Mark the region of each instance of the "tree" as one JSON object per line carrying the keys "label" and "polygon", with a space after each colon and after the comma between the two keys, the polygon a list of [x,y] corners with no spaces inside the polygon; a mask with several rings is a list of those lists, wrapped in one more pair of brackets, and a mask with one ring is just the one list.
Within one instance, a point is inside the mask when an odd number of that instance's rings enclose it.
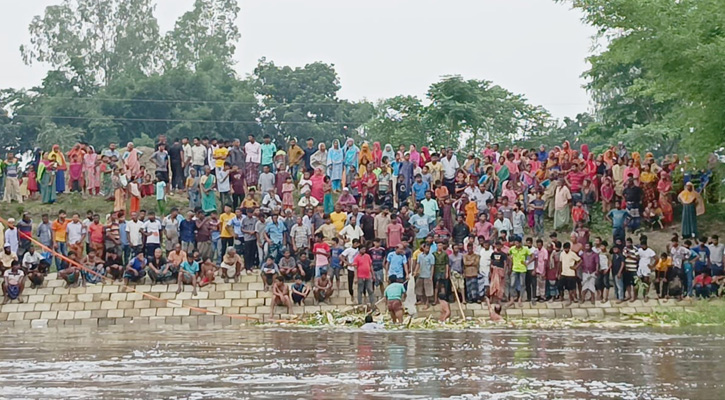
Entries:
{"label": "tree", "polygon": [[25,63],[29,65],[34,62],[49,63],[53,69],[68,74],[71,79],[77,79],[81,89],[92,92],[92,88],[99,84],[108,84],[117,75],[127,71],[135,70],[149,72],[153,70],[158,60],[157,53],[160,38],[157,22],[153,14],[154,9],[151,0],[64,0],[61,4],[47,7],[43,16],[34,17],[29,27],[31,37],[30,44],[21,46],[21,52]]}
{"label": "tree", "polygon": [[592,89],[600,110],[597,114],[600,124],[597,128],[606,134],[611,134],[608,125],[614,123],[618,128],[614,133],[625,139],[657,138],[665,141],[665,145],[647,140],[639,150],[674,150],[683,146],[691,152],[702,154],[711,152],[725,142],[725,76],[722,72],[722,66],[725,62],[725,8],[720,0],[647,0],[570,0],[572,5],[584,13],[584,20],[599,29],[599,33],[609,39],[606,50],[589,60],[592,66],[588,74],[594,78]]}
{"label": "tree", "polygon": [[195,0],[194,9],[183,14],[177,21],[173,30],[168,33],[164,39],[166,51],[166,61],[168,67],[183,67],[192,69],[197,67],[204,60],[211,59],[228,67],[233,65],[233,58],[236,48],[236,43],[241,37],[236,21],[240,9],[236,0]]}
{"label": "tree", "polygon": [[424,118],[425,108],[419,99],[413,96],[398,96],[383,100],[376,105],[373,118],[364,126],[365,137],[372,141],[378,141],[384,144],[392,144],[397,149],[400,144],[408,144],[415,143],[420,146],[431,145],[430,129],[425,125]]}

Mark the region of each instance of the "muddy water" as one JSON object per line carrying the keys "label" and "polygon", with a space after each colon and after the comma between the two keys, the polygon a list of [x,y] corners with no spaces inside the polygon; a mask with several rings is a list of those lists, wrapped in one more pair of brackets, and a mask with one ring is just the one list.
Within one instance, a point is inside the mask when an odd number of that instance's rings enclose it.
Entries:
{"label": "muddy water", "polygon": [[2,332],[0,343],[0,399],[39,399],[216,398],[412,399],[425,398],[547,399],[551,398],[672,399],[677,398],[706,399],[723,398],[725,366],[724,330],[701,333],[645,330],[611,331],[597,330],[499,331],[410,331],[366,333],[352,330],[272,329],[257,328],[202,330],[154,330],[138,331],[135,327],[122,330],[83,330],[57,329]]}

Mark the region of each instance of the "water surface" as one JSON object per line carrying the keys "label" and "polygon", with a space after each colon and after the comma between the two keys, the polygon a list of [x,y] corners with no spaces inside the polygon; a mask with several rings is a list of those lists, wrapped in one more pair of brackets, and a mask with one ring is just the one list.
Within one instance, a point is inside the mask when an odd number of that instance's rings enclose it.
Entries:
{"label": "water surface", "polygon": [[366,333],[354,330],[334,330],[279,328],[223,328],[198,330],[125,327],[93,330],[67,328],[4,332],[0,344],[0,398],[84,399],[171,398],[204,399],[208,398],[421,399],[427,398],[490,399],[608,398],[613,399],[706,399],[723,398],[725,372],[723,330],[700,332],[685,331],[568,329],[564,330],[402,331]]}

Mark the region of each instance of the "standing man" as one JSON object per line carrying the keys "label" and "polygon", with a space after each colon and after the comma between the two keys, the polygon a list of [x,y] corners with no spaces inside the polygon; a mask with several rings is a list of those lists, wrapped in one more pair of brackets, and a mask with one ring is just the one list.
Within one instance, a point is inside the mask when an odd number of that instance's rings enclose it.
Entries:
{"label": "standing man", "polygon": [[263,139],[264,143],[260,145],[261,149],[261,163],[262,167],[268,166],[272,172],[276,172],[275,166],[273,160],[274,160],[274,156],[277,151],[276,145],[271,141],[271,137],[268,135],[264,135]]}
{"label": "standing man", "polygon": [[256,186],[258,181],[259,171],[259,166],[261,162],[261,145],[255,141],[255,136],[250,134],[248,137],[248,142],[243,146],[246,154],[245,161],[245,178],[248,186]]}
{"label": "standing man", "polygon": [[308,138],[306,141],[306,146],[303,150],[304,152],[303,159],[305,170],[312,173],[311,161],[311,157],[318,149],[315,147],[313,138]]}
{"label": "standing man", "polygon": [[198,176],[201,176],[204,171],[204,167],[206,158],[206,148],[202,144],[199,138],[195,137],[193,140],[194,145],[191,148],[191,165],[196,171]]}
{"label": "standing man", "polygon": [[[163,143],[159,143],[157,152],[156,150],[152,155],[151,158],[154,163],[156,168],[155,173],[156,179],[163,182],[167,184],[165,191],[168,193],[169,189],[168,182],[169,184],[169,155],[166,149],[166,145]],[[149,257],[153,257],[152,253]]]}
{"label": "standing man", "polygon": [[298,145],[295,138],[291,138],[289,141],[288,154],[288,163],[290,168],[290,172],[294,181],[297,181],[300,169],[300,167],[304,161],[304,157],[305,153],[303,149]]}
{"label": "standing man", "polygon": [[456,157],[453,152],[453,150],[449,147],[446,152],[446,155],[441,162],[443,168],[444,184],[448,189],[449,193],[455,193],[455,177],[456,173],[460,166]]}
{"label": "standing man", "polygon": [[4,165],[5,187],[3,201],[10,203],[15,200],[19,203],[23,203],[22,196],[20,190],[20,184],[18,179],[19,171],[19,163],[14,154],[9,152]]}
{"label": "standing man", "polygon": [[244,153],[241,147],[240,139],[234,139],[231,147],[229,150],[227,160],[232,167],[236,166],[240,171],[244,171]]}
{"label": "standing man", "polygon": [[189,144],[189,139],[185,137],[181,139],[183,155],[182,161],[183,173],[184,178],[189,176],[189,169],[191,168],[192,154],[192,147],[190,143]]}

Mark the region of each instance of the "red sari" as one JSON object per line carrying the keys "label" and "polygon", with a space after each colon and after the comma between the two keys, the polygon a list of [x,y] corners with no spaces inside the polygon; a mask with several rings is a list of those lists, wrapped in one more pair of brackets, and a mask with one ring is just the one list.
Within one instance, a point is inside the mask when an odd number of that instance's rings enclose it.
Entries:
{"label": "red sari", "polygon": [[324,194],[324,175],[315,173],[315,174],[311,176],[310,181],[312,182],[310,195],[321,203],[323,202]]}

